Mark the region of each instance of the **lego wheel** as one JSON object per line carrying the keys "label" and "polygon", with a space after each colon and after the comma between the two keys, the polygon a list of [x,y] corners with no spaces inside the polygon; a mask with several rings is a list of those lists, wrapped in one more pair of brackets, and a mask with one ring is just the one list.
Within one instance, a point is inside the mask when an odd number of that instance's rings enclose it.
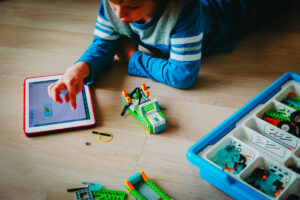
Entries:
{"label": "lego wheel", "polygon": [[289,122],[285,121],[280,121],[282,122],[279,122],[277,126],[281,129],[285,131],[293,134],[294,132],[294,126],[292,126]]}
{"label": "lego wheel", "polygon": [[299,138],[300,138],[300,124],[297,124],[295,128],[294,135]]}
{"label": "lego wheel", "polygon": [[300,124],[300,111],[296,111],[292,113],[290,117],[292,122],[296,124]]}

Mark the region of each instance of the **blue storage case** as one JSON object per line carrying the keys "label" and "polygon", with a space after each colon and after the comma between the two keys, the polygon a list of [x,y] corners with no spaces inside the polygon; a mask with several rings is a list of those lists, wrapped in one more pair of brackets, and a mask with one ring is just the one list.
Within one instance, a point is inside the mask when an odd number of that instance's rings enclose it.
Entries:
{"label": "blue storage case", "polygon": [[[290,119],[300,112],[294,104],[288,104],[287,99],[300,97],[300,75],[290,72],[283,75],[268,87],[221,124],[195,144],[187,151],[187,159],[200,169],[200,176],[211,184],[215,186],[235,199],[285,199],[295,197],[300,198],[300,135],[299,131],[300,125],[300,119],[298,115],[286,125],[284,121]],[[281,117],[278,120],[278,115],[273,113],[279,113]]]}

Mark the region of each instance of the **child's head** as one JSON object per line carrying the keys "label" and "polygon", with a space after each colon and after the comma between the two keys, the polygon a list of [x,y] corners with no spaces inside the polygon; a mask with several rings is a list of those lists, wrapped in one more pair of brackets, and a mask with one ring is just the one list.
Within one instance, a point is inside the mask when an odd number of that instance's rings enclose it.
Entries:
{"label": "child's head", "polygon": [[157,8],[157,2],[160,0],[109,0],[109,3],[111,7],[122,22],[127,23],[133,23],[137,22],[144,23],[150,20],[154,14]]}

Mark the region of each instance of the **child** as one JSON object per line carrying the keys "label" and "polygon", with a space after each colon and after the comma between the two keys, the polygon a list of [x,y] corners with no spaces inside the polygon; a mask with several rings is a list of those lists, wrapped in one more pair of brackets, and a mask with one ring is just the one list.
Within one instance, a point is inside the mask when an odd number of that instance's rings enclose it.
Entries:
{"label": "child", "polygon": [[[64,102],[60,97],[61,90],[68,90],[63,100],[70,103],[72,109],[76,109],[76,95],[82,90],[83,84],[91,84],[97,75],[111,63],[117,50],[121,44],[119,56],[128,61],[128,71],[130,75],[146,77],[156,81],[164,83],[174,87],[183,89],[191,87],[198,76],[202,53],[232,50],[237,37],[251,30],[259,20],[272,16],[265,11],[271,10],[274,14],[281,8],[280,0],[158,0],[102,0],[100,6],[95,28],[93,42],[77,62],[73,66],[69,67],[61,79],[48,87],[49,96],[60,103]],[[138,46],[143,47],[148,53],[138,50]],[[124,40],[124,36],[131,39]]]}

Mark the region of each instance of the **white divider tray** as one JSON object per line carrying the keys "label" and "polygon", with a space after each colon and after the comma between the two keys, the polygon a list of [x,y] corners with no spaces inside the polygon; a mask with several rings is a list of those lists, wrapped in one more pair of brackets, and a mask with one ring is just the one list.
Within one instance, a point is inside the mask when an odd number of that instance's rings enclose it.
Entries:
{"label": "white divider tray", "polygon": [[[234,178],[248,185],[269,199],[279,199],[281,200],[289,198],[293,195],[300,196],[300,134],[297,136],[287,132],[288,128],[282,127],[282,129],[264,120],[265,112],[279,112],[284,116],[288,117],[296,110],[283,103],[286,99],[288,94],[292,92],[298,97],[300,97],[300,83],[291,80],[282,85],[281,90],[265,103],[258,106],[245,116],[237,123],[235,128],[228,133],[214,145],[209,145],[197,155],[221,169],[223,169]],[[262,181],[256,181],[256,183],[261,183],[261,186],[257,187],[250,183],[253,178],[253,173],[257,168],[268,171],[269,175],[262,177]],[[274,193],[268,195],[265,191],[269,180],[271,186],[274,179],[274,177],[279,177],[280,184],[282,188]],[[254,174],[258,174],[258,169]],[[268,179],[268,177],[273,176],[273,178]],[[231,158],[229,155],[231,151]],[[226,166],[230,164],[232,166]]]}

